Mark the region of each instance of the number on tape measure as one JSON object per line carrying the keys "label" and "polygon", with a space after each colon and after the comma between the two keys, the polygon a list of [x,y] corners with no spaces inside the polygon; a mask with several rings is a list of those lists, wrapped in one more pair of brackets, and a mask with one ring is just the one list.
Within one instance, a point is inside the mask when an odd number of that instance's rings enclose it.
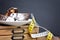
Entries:
{"label": "number on tape measure", "polygon": [[29,33],[31,33],[35,25],[35,18],[33,17],[28,29],[29,31]]}
{"label": "number on tape measure", "polygon": [[29,32],[31,33],[34,27],[34,25],[32,21],[31,24],[29,26]]}
{"label": "number on tape measure", "polygon": [[35,34],[31,34],[32,39],[33,38],[37,38],[40,37],[47,36],[48,32],[49,31],[44,31],[46,32],[43,32]]}
{"label": "number on tape measure", "polygon": [[53,35],[50,31],[47,36],[47,40],[52,40]]}

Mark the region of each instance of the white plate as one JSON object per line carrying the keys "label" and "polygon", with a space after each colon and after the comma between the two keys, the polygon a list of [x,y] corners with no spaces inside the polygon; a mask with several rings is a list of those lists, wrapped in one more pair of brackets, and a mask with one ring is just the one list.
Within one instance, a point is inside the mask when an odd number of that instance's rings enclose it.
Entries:
{"label": "white plate", "polygon": [[0,23],[5,24],[17,26],[20,26],[31,22],[31,20],[26,20],[28,21],[24,20],[26,21],[16,21],[12,22],[4,21],[0,21]]}

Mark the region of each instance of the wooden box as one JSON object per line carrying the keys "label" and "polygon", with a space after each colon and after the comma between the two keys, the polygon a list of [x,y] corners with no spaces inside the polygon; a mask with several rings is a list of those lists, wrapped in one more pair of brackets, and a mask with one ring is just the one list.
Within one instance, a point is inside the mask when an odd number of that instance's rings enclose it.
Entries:
{"label": "wooden box", "polygon": [[[22,38],[22,36],[24,36],[23,40],[37,40],[37,38],[34,39],[30,37],[32,36],[29,35],[28,29],[28,25],[22,25],[24,26],[19,26],[18,28],[15,26],[0,26],[0,40],[12,40],[14,38],[16,40],[21,40],[18,38]],[[33,31],[31,32],[34,33],[38,33],[39,32],[39,28],[38,27],[34,27]]]}

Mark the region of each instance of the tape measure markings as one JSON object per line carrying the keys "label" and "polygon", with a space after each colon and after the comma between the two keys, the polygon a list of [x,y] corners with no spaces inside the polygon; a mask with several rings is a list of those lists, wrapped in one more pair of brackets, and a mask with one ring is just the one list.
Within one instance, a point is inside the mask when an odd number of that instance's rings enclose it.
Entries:
{"label": "tape measure markings", "polygon": [[28,29],[30,34],[31,34],[32,31],[35,25],[35,19],[31,13],[32,19],[32,20],[30,24]]}
{"label": "tape measure markings", "polygon": [[34,38],[40,37],[47,36],[48,32],[49,31],[46,31],[41,33],[35,34],[31,34],[31,37]]}

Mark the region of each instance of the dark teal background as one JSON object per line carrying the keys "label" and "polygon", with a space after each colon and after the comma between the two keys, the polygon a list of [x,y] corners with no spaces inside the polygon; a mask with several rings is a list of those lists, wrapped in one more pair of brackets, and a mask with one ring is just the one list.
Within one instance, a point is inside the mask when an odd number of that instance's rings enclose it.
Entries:
{"label": "dark teal background", "polygon": [[17,7],[20,13],[21,12],[26,12],[33,13],[35,16],[38,23],[42,26],[48,29],[52,32],[55,34],[53,35],[60,36],[60,0],[0,0],[0,12],[1,14],[5,14],[6,10],[11,7]]}

